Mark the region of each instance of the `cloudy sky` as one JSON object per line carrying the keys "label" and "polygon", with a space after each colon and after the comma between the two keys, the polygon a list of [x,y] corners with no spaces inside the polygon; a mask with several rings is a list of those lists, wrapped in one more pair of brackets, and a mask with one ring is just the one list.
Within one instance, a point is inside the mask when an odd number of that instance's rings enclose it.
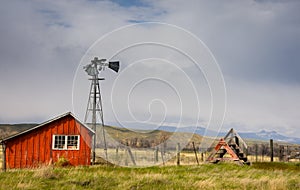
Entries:
{"label": "cloudy sky", "polygon": [[[179,27],[193,34],[207,46],[216,60],[223,74],[227,95],[225,116],[223,130],[233,127],[241,131],[275,130],[283,134],[294,136],[300,136],[300,52],[300,0],[240,0],[219,1],[215,0],[205,1],[166,1],[134,0],[130,1],[80,0],[69,1],[65,0],[57,1],[12,0],[1,2],[0,11],[0,91],[0,123],[41,122],[66,111],[76,111],[81,119],[86,105],[88,89],[88,80],[82,70],[82,65],[97,55],[97,47],[92,45],[105,35],[129,24],[149,22],[160,22]],[[127,101],[134,106],[129,109],[137,120],[150,122],[148,110],[154,118],[153,122],[159,121],[163,117],[168,124],[179,122],[178,113],[182,112],[181,119],[189,125],[191,120],[199,118],[199,123],[205,124],[211,110],[208,97],[210,87],[205,85],[205,78],[203,74],[194,73],[187,60],[169,49],[162,49],[149,45],[132,49],[114,56],[122,63],[119,79],[116,73],[105,71],[107,81],[103,84],[105,117],[108,122],[114,122],[116,113],[121,121],[129,121],[131,116],[122,104],[122,99],[118,102],[112,94],[128,97],[132,86],[134,90]],[[159,28],[145,26],[131,32],[122,39],[152,39],[156,37],[162,40],[177,32],[166,33]],[[177,38],[178,45],[190,47],[190,51],[196,51],[184,38]],[[159,78],[158,82],[153,79],[140,85],[134,86],[137,81],[148,78]],[[198,96],[201,110],[207,110],[198,115],[195,100]],[[115,42],[111,41],[110,45],[107,49],[114,49]],[[173,63],[181,59],[186,65]],[[110,101],[104,99],[112,95],[113,105]],[[139,75],[131,75],[138,69]],[[112,90],[115,84],[117,91]],[[130,84],[128,89],[123,86]],[[183,92],[198,92],[189,94]],[[108,57],[113,56],[107,52]],[[81,98],[81,93],[86,95]]]}

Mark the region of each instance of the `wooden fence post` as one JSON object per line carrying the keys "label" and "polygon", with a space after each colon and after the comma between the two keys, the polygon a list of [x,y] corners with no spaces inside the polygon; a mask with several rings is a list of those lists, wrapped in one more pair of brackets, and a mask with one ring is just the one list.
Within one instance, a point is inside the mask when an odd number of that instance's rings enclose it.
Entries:
{"label": "wooden fence post", "polygon": [[258,144],[255,144],[255,157],[257,163],[258,161]]}
{"label": "wooden fence post", "polygon": [[119,158],[118,151],[118,147],[116,147],[116,162],[119,163]]}
{"label": "wooden fence post", "polygon": [[279,160],[280,162],[284,161],[284,145],[280,145],[279,148]]}
{"label": "wooden fence post", "polygon": [[130,148],[131,147],[127,147],[129,155],[134,166],[136,166],[136,163],[134,157]]}
{"label": "wooden fence post", "polygon": [[265,144],[262,144],[261,149],[261,161],[264,162],[264,157],[265,153],[266,149],[265,151],[266,147]]}
{"label": "wooden fence post", "polygon": [[270,157],[271,157],[270,161],[273,162],[274,160],[274,150],[273,143],[273,139],[270,139],[270,152],[271,150]]}
{"label": "wooden fence post", "polygon": [[197,163],[197,165],[199,165],[199,161],[198,158],[197,153],[194,142],[192,142],[193,147],[196,159]]}
{"label": "wooden fence post", "polygon": [[177,152],[177,165],[180,165],[180,143],[177,143],[177,148],[176,146]]}
{"label": "wooden fence post", "polygon": [[162,150],[161,153],[161,157],[163,165],[165,165],[164,156],[164,154]]}
{"label": "wooden fence post", "polygon": [[289,162],[290,153],[289,150],[289,146],[287,145],[286,158],[287,162]]}
{"label": "wooden fence post", "polygon": [[154,157],[154,162],[157,163],[158,161],[158,150],[159,152],[158,147],[155,148]]}
{"label": "wooden fence post", "polygon": [[128,150],[125,146],[125,158],[124,162],[125,166],[128,166]]}

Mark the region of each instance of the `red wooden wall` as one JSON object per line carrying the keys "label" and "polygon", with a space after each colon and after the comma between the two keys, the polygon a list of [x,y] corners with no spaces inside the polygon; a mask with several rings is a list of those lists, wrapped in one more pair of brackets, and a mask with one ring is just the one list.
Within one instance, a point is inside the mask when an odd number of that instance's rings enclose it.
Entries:
{"label": "red wooden wall", "polygon": [[[72,115],[67,115],[61,118],[60,118],[33,130],[10,139],[6,140],[6,160],[7,168],[23,168],[34,167],[38,166],[42,164],[48,164],[52,162],[56,162],[61,156],[69,160],[70,164],[75,166],[80,165],[90,165],[91,148],[92,136],[92,132],[90,131],[73,117]],[[52,135],[80,135],[79,150],[52,150]]]}

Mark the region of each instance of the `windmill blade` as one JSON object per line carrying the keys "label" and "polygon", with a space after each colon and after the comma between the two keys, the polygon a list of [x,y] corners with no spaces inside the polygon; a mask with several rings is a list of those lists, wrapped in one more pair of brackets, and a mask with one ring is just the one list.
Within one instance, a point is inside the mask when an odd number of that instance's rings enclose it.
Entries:
{"label": "windmill blade", "polygon": [[93,76],[97,75],[98,73],[99,75],[99,70],[98,72],[97,68],[94,67],[93,64],[90,64],[84,67],[84,68],[88,75]]}

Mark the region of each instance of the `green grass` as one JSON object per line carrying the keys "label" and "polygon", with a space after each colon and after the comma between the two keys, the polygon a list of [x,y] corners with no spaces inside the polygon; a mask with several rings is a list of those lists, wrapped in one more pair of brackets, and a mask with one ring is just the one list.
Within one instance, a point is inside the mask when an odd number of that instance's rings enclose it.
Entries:
{"label": "green grass", "polygon": [[0,189],[273,189],[300,189],[300,164],[290,163],[256,163],[251,166],[240,166],[232,164],[224,164],[215,165],[211,164],[205,164],[198,166],[162,166],[143,168],[128,168],[105,166],[77,167],[63,168],[56,168],[48,167],[32,170],[27,169],[21,170],[14,170],[0,173]]}
{"label": "green grass", "polygon": [[276,162],[256,162],[258,163],[254,163],[253,167],[255,168],[267,170],[291,170],[300,171],[300,162],[292,163]]}

